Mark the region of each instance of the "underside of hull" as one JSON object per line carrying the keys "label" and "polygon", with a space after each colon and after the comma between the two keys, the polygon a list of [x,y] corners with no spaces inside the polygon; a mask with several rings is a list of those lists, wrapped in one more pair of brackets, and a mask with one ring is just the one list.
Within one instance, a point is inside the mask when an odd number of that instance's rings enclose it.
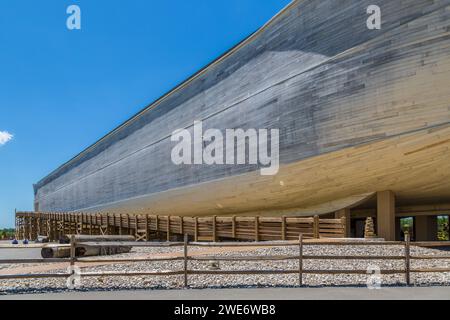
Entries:
{"label": "underside of hull", "polygon": [[305,160],[281,167],[278,176],[266,177],[252,173],[153,195],[145,196],[99,207],[85,208],[81,211],[96,211],[150,213],[181,216],[238,214],[243,215],[286,215],[307,216],[334,212],[344,208],[351,208],[372,197],[377,191],[390,190],[396,194],[396,200],[398,205],[409,205],[444,202],[450,202],[450,125],[445,125],[392,138],[345,149]]}
{"label": "underside of hull", "polygon": [[[437,1],[419,0],[403,1],[381,0],[377,3],[382,9],[383,24],[381,30],[368,30],[366,24],[369,0],[309,0],[295,1],[255,34],[86,150],[35,185],[36,209],[42,211],[77,211],[144,212],[185,216],[218,214],[306,215],[327,213],[354,206],[379,191],[388,190],[395,192],[398,204],[405,204],[450,202],[450,0]],[[280,129],[280,170],[276,176],[261,176],[258,165],[175,165],[170,158],[173,145],[170,138],[172,131],[183,128],[192,133],[195,120],[203,121],[204,130],[214,128],[222,131],[231,128]]]}

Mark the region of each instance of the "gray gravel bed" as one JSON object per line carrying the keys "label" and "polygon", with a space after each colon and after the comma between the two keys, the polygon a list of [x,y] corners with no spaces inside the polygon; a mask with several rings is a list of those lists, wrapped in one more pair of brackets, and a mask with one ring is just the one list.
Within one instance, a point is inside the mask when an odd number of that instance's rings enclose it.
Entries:
{"label": "gray gravel bed", "polygon": [[[273,287],[293,287],[299,285],[299,274],[281,275],[266,274],[262,275],[189,275],[189,288]],[[183,276],[148,276],[114,277],[104,276],[100,277],[82,277],[81,285],[77,290],[87,291],[96,290],[183,289]],[[298,260],[284,260],[282,261],[246,261],[214,263],[210,261],[189,261],[189,268],[195,270],[298,270]],[[387,256],[404,255],[404,246],[312,246],[304,245],[304,255],[368,255]],[[405,262],[400,260],[304,260],[304,269],[339,270],[352,270],[359,269],[366,270],[370,266],[382,269],[405,269]],[[59,292],[68,290],[66,284],[66,279],[26,279],[0,281],[0,294]],[[126,272],[183,270],[183,261],[164,262],[118,263],[82,268],[82,273],[101,272]],[[307,286],[366,286],[370,275],[354,275],[348,274],[330,275],[304,274],[302,283]],[[279,255],[298,255],[298,247],[274,247],[236,252],[227,252],[213,255],[218,256]],[[450,286],[450,273],[412,273],[411,278],[413,285],[419,286],[442,285]],[[114,256],[119,259],[149,255],[182,252],[182,248],[148,248],[138,247],[133,249],[131,253]],[[428,260],[411,260],[411,268],[450,268],[450,259],[446,260],[432,259]],[[405,285],[405,275],[401,274],[381,275],[381,285],[388,286],[400,286]],[[413,247],[410,254],[431,256],[438,255],[450,255],[450,251]],[[59,270],[45,271],[45,273],[54,273],[67,272],[66,268]],[[8,265],[4,268],[14,268],[31,265]],[[190,248],[190,252],[205,250],[201,248]],[[112,257],[96,257],[95,259],[110,259]]]}

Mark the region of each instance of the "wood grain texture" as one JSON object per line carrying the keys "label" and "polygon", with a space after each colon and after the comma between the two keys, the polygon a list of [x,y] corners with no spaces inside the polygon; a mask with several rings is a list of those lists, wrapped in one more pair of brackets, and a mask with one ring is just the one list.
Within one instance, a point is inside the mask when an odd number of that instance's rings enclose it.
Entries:
{"label": "wood grain texture", "polygon": [[[394,190],[398,204],[450,202],[450,89],[450,1],[413,0],[409,1],[380,0],[376,3],[382,8],[383,21],[382,30],[366,30],[366,9],[373,1],[346,0],[338,1],[296,1],[255,36],[150,107],[126,124],[35,185],[36,203],[41,211],[97,211],[149,213],[165,215],[224,215],[228,214],[271,215],[275,213],[286,215],[334,212],[350,205],[349,199],[384,190]],[[170,159],[171,149],[170,134],[179,127],[191,130],[194,120],[203,120],[204,128],[280,128],[280,170],[277,176],[263,178],[255,165],[175,166]]]}

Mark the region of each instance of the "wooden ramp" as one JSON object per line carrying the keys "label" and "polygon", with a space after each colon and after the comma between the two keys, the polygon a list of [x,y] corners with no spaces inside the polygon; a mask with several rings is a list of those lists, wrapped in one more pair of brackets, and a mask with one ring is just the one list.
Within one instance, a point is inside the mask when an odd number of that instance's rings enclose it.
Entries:
{"label": "wooden ramp", "polygon": [[346,233],[346,223],[345,218],[335,219],[322,219],[318,216],[310,217],[289,217],[285,216],[273,217],[250,217],[234,216],[220,217],[216,216],[210,217],[194,217],[118,214],[66,213],[16,212],[16,235],[18,239],[36,239],[38,235],[46,235],[52,240],[56,240],[67,234],[114,235],[134,235],[137,241],[148,241],[152,239],[159,239],[163,237],[169,241],[186,234],[196,241],[217,241],[221,239],[227,239],[247,241],[297,240],[301,233],[306,238],[343,238]]}

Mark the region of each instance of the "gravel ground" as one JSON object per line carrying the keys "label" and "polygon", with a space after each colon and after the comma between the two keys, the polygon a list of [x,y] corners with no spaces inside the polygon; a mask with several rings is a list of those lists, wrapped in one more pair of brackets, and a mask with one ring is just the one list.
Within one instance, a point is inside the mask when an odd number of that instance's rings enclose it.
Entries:
{"label": "gravel ground", "polygon": [[[290,275],[189,275],[189,284],[191,288],[294,287],[298,285],[298,274]],[[183,288],[183,276],[149,276],[115,277],[104,276],[99,278],[87,277],[81,279],[81,287],[76,290],[82,291],[105,290],[173,289]],[[384,256],[404,254],[404,247],[400,246],[312,246],[304,245],[304,255],[377,255]],[[66,279],[27,279],[0,281],[0,294],[37,293],[67,291]],[[404,269],[405,264],[403,260],[373,260],[369,261],[359,260],[304,260],[304,269],[336,269],[340,270],[353,269],[366,269],[370,266],[376,266],[382,269]],[[182,270],[183,261],[163,262],[119,263],[82,268],[82,272],[118,272]],[[322,286],[366,286],[369,275],[317,275],[307,274],[303,276],[304,285],[313,287]],[[289,269],[298,270],[298,260],[286,260],[285,261],[233,262],[220,262],[218,266],[221,270],[260,270]],[[275,247],[255,249],[246,251],[214,253],[215,256],[277,255],[298,255],[298,247]],[[417,286],[443,285],[450,286],[450,273],[412,273],[411,282]],[[181,253],[183,248],[134,248],[131,253],[114,256],[116,258],[140,257],[155,255]],[[450,268],[450,259],[446,260],[431,259],[429,260],[411,260],[411,268]],[[381,275],[382,286],[400,286],[405,284],[405,275]],[[449,251],[411,247],[411,255],[450,255]],[[189,268],[196,270],[214,270],[213,262],[209,261],[189,261]],[[2,270],[23,267],[30,267],[30,265],[3,265]],[[45,271],[45,273],[66,272],[66,269]],[[205,250],[201,248],[190,248],[190,253]],[[112,257],[102,257],[107,260]]]}

